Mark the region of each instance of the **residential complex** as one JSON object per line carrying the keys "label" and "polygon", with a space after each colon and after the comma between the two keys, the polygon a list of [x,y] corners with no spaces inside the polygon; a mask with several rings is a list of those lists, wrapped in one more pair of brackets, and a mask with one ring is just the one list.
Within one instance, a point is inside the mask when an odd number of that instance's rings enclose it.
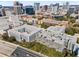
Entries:
{"label": "residential complex", "polygon": [[21,42],[21,41],[25,40],[27,42],[31,42],[35,40],[36,38],[37,40],[38,35],[41,31],[41,29],[39,28],[37,28],[33,26],[27,25],[25,23],[25,25],[17,27],[17,28],[12,29],[8,31],[8,35],[10,36],[14,36],[16,39],[16,40]]}

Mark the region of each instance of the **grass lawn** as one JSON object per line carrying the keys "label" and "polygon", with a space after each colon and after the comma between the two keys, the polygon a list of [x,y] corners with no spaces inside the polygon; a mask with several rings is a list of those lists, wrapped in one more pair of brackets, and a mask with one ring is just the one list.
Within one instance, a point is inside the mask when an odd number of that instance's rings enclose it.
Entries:
{"label": "grass lawn", "polygon": [[25,43],[21,43],[20,45],[24,47],[28,48],[41,53],[48,56],[52,57],[52,56],[56,57],[60,57],[64,55],[62,53],[57,51],[53,48],[48,48],[48,47],[37,42],[33,42],[29,43],[27,42]]}

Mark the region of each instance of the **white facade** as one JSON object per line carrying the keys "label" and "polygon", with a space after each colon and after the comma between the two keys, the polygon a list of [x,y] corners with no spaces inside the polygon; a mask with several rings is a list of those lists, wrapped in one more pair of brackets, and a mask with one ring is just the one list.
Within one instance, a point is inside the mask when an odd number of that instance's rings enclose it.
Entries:
{"label": "white facade", "polygon": [[13,27],[15,27],[19,26],[23,24],[22,20],[21,22],[18,15],[12,15],[8,17],[10,18],[8,20],[12,23]]}
{"label": "white facade", "polygon": [[60,27],[56,26],[57,27],[53,26],[52,26],[46,29],[43,29],[43,30],[40,34],[39,38],[42,38],[38,41],[41,42],[43,44],[44,44],[51,48],[54,48],[58,51],[62,52],[65,47],[66,49],[66,45],[68,50],[72,50],[72,45],[76,43],[77,38],[75,36],[71,36],[64,33],[65,32],[65,28],[61,26]]}
{"label": "white facade", "polygon": [[22,42],[20,41],[25,40],[27,42],[31,42],[35,40],[37,38],[38,34],[41,30],[41,29],[33,26],[27,25],[26,24],[21,26],[20,26],[16,28],[9,30],[8,33],[9,36],[13,36],[17,39],[15,40]]}
{"label": "white facade", "polygon": [[10,16],[13,15],[12,12],[12,10],[10,10],[7,8],[6,7],[5,12],[6,16]]}
{"label": "white facade", "polygon": [[35,12],[39,11],[40,7],[40,3],[34,3],[34,6]]}
{"label": "white facade", "polygon": [[6,34],[6,31],[0,30],[0,34],[3,35],[5,32]]}
{"label": "white facade", "polygon": [[[55,48],[58,51],[62,52],[65,47],[64,45],[64,41],[61,39],[61,36],[59,36],[61,34],[53,33],[52,31],[46,30],[41,33],[40,33],[40,36],[39,36],[41,39],[40,39],[40,42],[41,42],[51,48]],[[58,36],[59,36],[59,37]]]}
{"label": "white facade", "polygon": [[78,16],[78,14],[73,13],[69,16],[74,17]]}
{"label": "white facade", "polygon": [[11,24],[7,21],[8,20],[1,17],[0,20],[0,30],[5,30],[9,29],[9,24]]}
{"label": "white facade", "polygon": [[58,3],[56,4],[51,5],[52,13],[54,14],[58,14],[59,12],[59,7]]}
{"label": "white facade", "polygon": [[65,32],[65,26],[49,26],[51,27],[47,28],[47,30],[54,32],[63,33]]}
{"label": "white facade", "polygon": [[[2,31],[7,31],[8,30],[12,28],[17,27],[23,24],[23,23],[24,22],[20,21],[19,20],[17,17],[17,16],[12,17],[14,16],[8,16],[10,17],[7,16],[3,16],[5,17],[0,17],[0,33],[2,33]],[[4,33],[5,32],[3,32],[3,33]]]}
{"label": "white facade", "polygon": [[63,4],[63,9],[64,9],[68,10],[69,8],[69,2],[67,2]]}
{"label": "white facade", "polygon": [[76,19],[76,23],[79,24],[79,19]]}

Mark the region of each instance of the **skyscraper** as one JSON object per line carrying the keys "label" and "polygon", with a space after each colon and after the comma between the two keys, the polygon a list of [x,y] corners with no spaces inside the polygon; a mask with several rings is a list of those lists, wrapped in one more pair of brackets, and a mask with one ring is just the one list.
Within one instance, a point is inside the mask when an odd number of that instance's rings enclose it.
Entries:
{"label": "skyscraper", "polygon": [[48,5],[45,5],[43,6],[45,11],[49,10],[48,9]]}
{"label": "skyscraper", "polygon": [[51,5],[52,9],[52,13],[54,14],[58,14],[59,12],[59,3],[58,3]]}
{"label": "skyscraper", "polygon": [[36,12],[39,11],[40,7],[40,3],[34,3],[34,8]]}
{"label": "skyscraper", "polygon": [[29,15],[34,15],[35,13],[33,6],[26,6],[25,9],[25,13]]}
{"label": "skyscraper", "polygon": [[52,11],[53,5],[54,4],[51,4],[49,5],[50,11]]}
{"label": "skyscraper", "polygon": [[68,10],[69,8],[69,2],[65,2],[67,3],[63,4],[63,9],[64,9]]}
{"label": "skyscraper", "polygon": [[5,10],[3,6],[1,4],[0,6],[0,16],[5,16],[6,14],[5,15]]}
{"label": "skyscraper", "polygon": [[16,1],[14,3],[14,14],[19,15],[19,14],[23,14],[23,4],[20,3]]}
{"label": "skyscraper", "polygon": [[75,13],[76,9],[75,7],[70,7],[67,13],[69,15],[73,13]]}

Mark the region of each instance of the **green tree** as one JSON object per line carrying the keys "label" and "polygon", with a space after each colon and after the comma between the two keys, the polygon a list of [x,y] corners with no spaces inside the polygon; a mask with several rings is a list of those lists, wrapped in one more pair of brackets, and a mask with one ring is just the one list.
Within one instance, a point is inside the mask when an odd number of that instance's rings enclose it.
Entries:
{"label": "green tree", "polygon": [[69,27],[65,29],[65,33],[69,34],[70,35],[74,35],[75,33],[75,29],[71,27]]}
{"label": "green tree", "polygon": [[13,36],[12,36],[8,38],[8,41],[12,42],[16,42],[16,38]]}
{"label": "green tree", "polygon": [[35,14],[34,16],[33,14],[32,18],[36,18]]}
{"label": "green tree", "polygon": [[77,42],[79,45],[79,38],[77,38]]}
{"label": "green tree", "polygon": [[56,20],[61,21],[65,21],[67,19],[65,17],[61,17],[59,18],[55,18]]}
{"label": "green tree", "polygon": [[47,25],[44,23],[42,23],[41,26],[41,28],[45,28],[45,29],[49,27],[49,25]]}
{"label": "green tree", "polygon": [[7,33],[4,33],[2,36],[3,40],[8,40],[9,37]]}

